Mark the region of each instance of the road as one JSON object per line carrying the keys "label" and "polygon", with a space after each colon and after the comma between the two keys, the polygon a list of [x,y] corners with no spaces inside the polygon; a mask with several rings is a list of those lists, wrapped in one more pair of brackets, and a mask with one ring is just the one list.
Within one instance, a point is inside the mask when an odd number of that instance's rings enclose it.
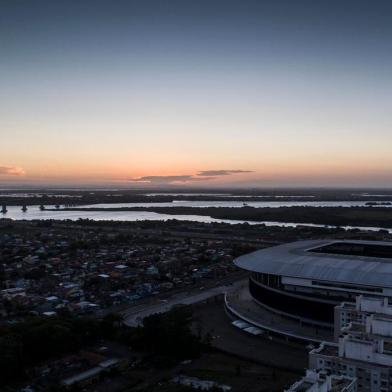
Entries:
{"label": "road", "polygon": [[158,300],[153,303],[136,305],[121,312],[124,318],[124,324],[135,327],[136,326],[141,325],[144,318],[155,313],[162,313],[168,311],[174,306],[182,304],[185,305],[190,305],[202,302],[208,299],[230,291],[237,288],[244,283],[244,280],[238,280],[233,283],[229,280],[228,284],[201,290],[194,290],[191,292],[185,292],[179,293],[165,300]]}

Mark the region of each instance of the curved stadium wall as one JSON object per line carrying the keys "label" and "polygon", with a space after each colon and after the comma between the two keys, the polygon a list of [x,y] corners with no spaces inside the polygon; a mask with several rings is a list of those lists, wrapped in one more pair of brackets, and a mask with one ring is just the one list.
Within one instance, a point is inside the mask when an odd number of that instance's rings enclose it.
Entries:
{"label": "curved stadium wall", "polygon": [[333,323],[333,312],[334,306],[339,302],[333,303],[320,302],[315,299],[302,297],[288,294],[284,291],[261,284],[255,281],[254,277],[249,277],[249,290],[251,295],[259,304],[267,306],[269,308],[293,317],[317,321],[324,323]]}
{"label": "curved stadium wall", "polygon": [[335,306],[345,301],[353,302],[358,295],[390,297],[392,303],[392,243],[371,241],[313,240],[286,244],[264,249],[239,257],[234,261],[237,266],[250,272],[249,283],[249,291],[254,300],[260,305],[278,313],[306,322],[322,326],[332,326]]}

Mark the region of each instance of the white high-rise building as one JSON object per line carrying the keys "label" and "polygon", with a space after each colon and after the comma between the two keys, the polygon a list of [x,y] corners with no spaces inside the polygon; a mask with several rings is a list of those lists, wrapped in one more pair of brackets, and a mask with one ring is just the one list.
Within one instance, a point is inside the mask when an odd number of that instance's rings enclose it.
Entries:
{"label": "white high-rise building", "polygon": [[358,391],[383,392],[392,391],[392,308],[388,303],[387,299],[365,298],[361,296],[350,306],[343,304],[337,307],[335,314],[338,318],[335,323],[337,330],[337,343],[329,343],[325,342],[309,353],[309,368],[325,370],[331,374],[349,376],[357,379],[357,385]]}
{"label": "white high-rise building", "polygon": [[[350,391],[367,392],[392,392],[392,307],[388,302],[388,298],[379,298],[358,296],[355,303],[343,303],[335,308],[335,331],[336,343],[324,342],[318,347],[309,352],[309,363],[310,375],[315,379],[317,375],[325,374],[332,377],[341,377],[353,380]],[[320,381],[311,384],[305,382],[308,377],[308,372],[306,377],[302,379],[304,388],[300,389],[290,389],[289,392],[302,391],[306,392],[323,391],[347,391],[346,386],[337,386],[333,389],[321,389]],[[329,388],[327,382],[325,388]],[[292,388],[296,387],[295,383]]]}
{"label": "white high-rise building", "polygon": [[347,327],[350,323],[361,324],[365,324],[366,320],[366,317],[372,314],[377,314],[389,316],[392,316],[392,305],[389,305],[388,298],[382,297],[365,297],[361,295],[356,297],[356,303],[349,302],[345,302],[335,307],[334,314],[334,331],[335,341],[337,341],[341,333],[343,328]]}
{"label": "white high-rise building", "polygon": [[295,383],[288,389],[284,392],[356,392],[356,379],[349,377],[343,376],[329,375],[324,371],[307,370],[306,375],[300,380]]}

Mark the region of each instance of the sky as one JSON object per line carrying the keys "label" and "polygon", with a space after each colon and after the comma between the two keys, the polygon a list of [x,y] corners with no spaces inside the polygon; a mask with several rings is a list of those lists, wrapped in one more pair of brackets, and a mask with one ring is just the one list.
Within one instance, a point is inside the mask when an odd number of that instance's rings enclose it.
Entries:
{"label": "sky", "polygon": [[269,187],[274,186],[392,186],[392,1],[242,0],[139,0],[0,0],[0,184],[76,184],[104,184],[134,187],[160,185]]}

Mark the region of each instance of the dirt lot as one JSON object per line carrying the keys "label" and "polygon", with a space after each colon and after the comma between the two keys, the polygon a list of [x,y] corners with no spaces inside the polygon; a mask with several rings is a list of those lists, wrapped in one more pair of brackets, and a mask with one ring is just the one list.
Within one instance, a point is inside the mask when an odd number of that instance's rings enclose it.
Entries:
{"label": "dirt lot", "polygon": [[217,383],[231,386],[233,392],[280,392],[300,378],[299,374],[292,372],[283,371],[258,364],[254,362],[240,359],[233,356],[222,353],[212,353],[206,354],[183,369],[182,374],[203,379],[216,381]]}
{"label": "dirt lot", "polygon": [[231,387],[231,392],[281,392],[287,387],[300,378],[302,375],[294,372],[284,371],[242,359],[232,355],[219,352],[204,353],[202,357],[187,364],[180,364],[173,369],[159,370],[133,370],[124,375],[113,376],[89,387],[84,390],[87,392],[103,392],[109,390],[115,392],[124,392],[154,390],[159,390],[158,385],[164,386],[163,390],[176,390],[175,386],[169,381],[176,375],[182,375],[192,377],[196,377],[201,380],[207,380],[214,381],[221,385],[227,385]]}
{"label": "dirt lot", "polygon": [[194,309],[195,323],[195,330],[203,334],[209,333],[213,336],[212,345],[218,349],[245,359],[251,360],[261,364],[279,369],[297,372],[300,374],[304,373],[307,366],[307,351],[305,347],[292,343],[288,343],[279,339],[269,340],[264,337],[257,337],[241,331],[231,325],[231,321],[225,312],[222,302],[215,302],[200,306]]}
{"label": "dirt lot", "polygon": [[232,392],[280,392],[304,375],[307,364],[307,350],[301,346],[287,343],[280,340],[269,340],[265,338],[252,336],[233,327],[223,308],[223,302],[214,300],[209,303],[199,305],[194,309],[195,323],[195,332],[205,334],[209,332],[213,337],[212,341],[213,351],[204,353],[199,359],[177,365],[173,368],[165,369],[132,369],[126,374],[115,377],[105,381],[98,385],[91,386],[88,391],[103,391],[110,386],[110,390],[120,392],[169,390],[173,391],[178,389],[169,381],[176,375],[182,375],[211,381],[230,386]]}

